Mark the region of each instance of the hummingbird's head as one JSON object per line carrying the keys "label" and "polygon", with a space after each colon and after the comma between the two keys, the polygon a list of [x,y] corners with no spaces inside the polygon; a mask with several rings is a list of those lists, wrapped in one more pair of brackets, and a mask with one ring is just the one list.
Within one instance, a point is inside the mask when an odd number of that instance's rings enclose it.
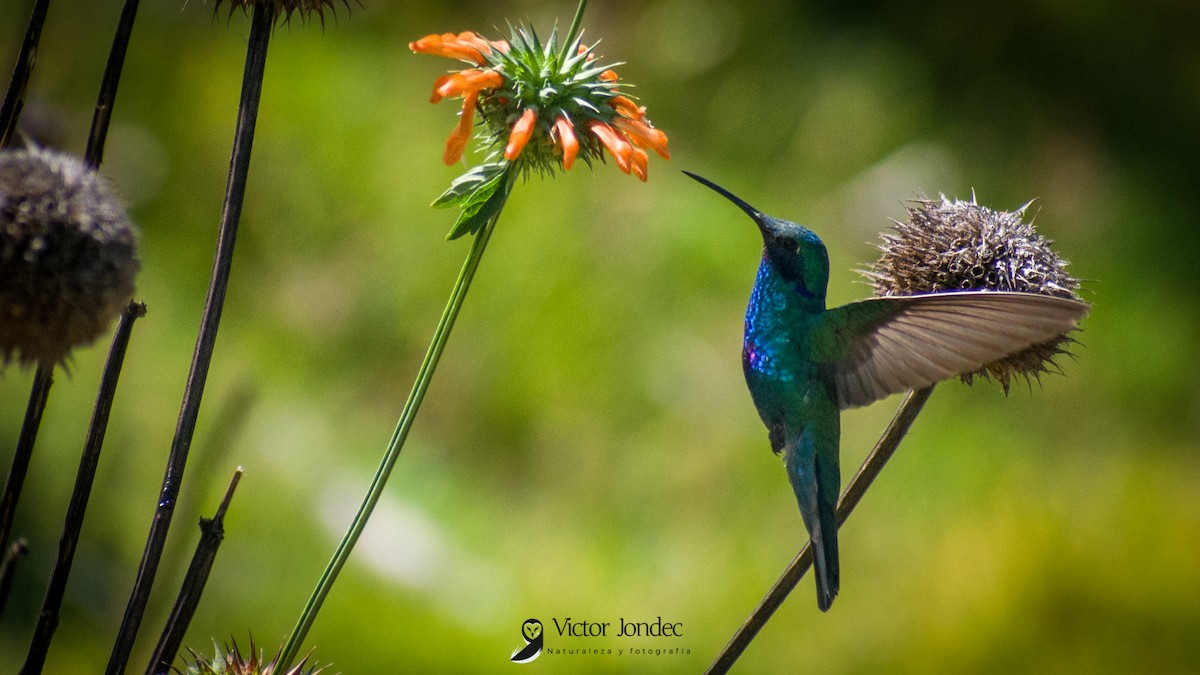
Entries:
{"label": "hummingbird's head", "polygon": [[721,194],[748,214],[758,226],[764,242],[764,256],[783,277],[795,284],[800,295],[824,297],[829,274],[828,256],[824,244],[816,234],[807,228],[794,222],[772,217],[764,214],[724,188],[698,175],[685,171],[685,174]]}

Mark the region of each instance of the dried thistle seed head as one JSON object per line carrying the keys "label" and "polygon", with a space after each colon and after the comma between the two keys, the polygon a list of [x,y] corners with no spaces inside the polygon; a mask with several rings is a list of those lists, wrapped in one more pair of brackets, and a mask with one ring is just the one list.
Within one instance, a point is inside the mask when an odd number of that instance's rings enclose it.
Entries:
{"label": "dried thistle seed head", "polygon": [[[980,290],[1030,292],[1078,300],[1079,281],[1066,272],[1067,262],[1051,249],[1052,242],[1037,233],[1032,224],[1023,220],[1028,204],[1013,212],[995,211],[971,201],[950,200],[941,195],[938,200],[917,199],[908,207],[909,217],[906,222],[895,221],[895,232],[882,234],[881,256],[870,269],[863,272],[880,296],[908,295],[943,291]],[[1062,354],[1069,354],[1068,347],[1075,340],[1064,334],[961,376],[968,385],[976,375],[1000,381],[1006,393],[1014,377],[1036,378],[1043,372],[1059,371],[1053,359]]]}
{"label": "dried thistle seed head", "polygon": [[[303,22],[315,14],[324,25],[324,12],[328,9],[334,13],[339,0],[215,0],[215,11],[220,9],[222,4],[229,3],[230,15],[236,9],[241,9],[244,13],[248,12],[257,5],[266,5],[272,12],[272,21],[278,21],[280,17],[284,17],[284,21],[289,21],[294,13],[298,14]],[[340,2],[349,12],[350,8],[349,0],[341,0]]]}
{"label": "dried thistle seed head", "polygon": [[0,150],[0,361],[7,363],[15,356],[21,363],[59,364],[75,346],[91,342],[105,331],[132,298],[137,267],[135,231],[109,183],[77,158],[51,150]]}
{"label": "dried thistle seed head", "polygon": [[211,660],[207,660],[195,651],[188,649],[193,661],[189,663],[184,659],[185,670],[172,669],[181,675],[318,675],[325,667],[310,667],[306,665],[308,657],[286,671],[281,671],[278,661],[281,654],[277,652],[269,661],[264,659],[262,652],[251,639],[248,656],[241,653],[236,641],[232,641],[232,648],[225,646],[224,651],[214,643],[215,656]]}

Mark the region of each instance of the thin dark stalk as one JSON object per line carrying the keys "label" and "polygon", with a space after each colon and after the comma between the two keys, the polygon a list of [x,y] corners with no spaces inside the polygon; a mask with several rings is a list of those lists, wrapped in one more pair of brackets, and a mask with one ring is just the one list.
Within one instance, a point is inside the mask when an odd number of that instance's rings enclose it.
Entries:
{"label": "thin dark stalk", "polygon": [[111,119],[121,73],[138,8],[139,0],[126,0],[122,12],[110,51],[95,110],[84,157],[88,166],[94,169],[99,167],[102,159],[106,136]]}
{"label": "thin dark stalk", "polygon": [[231,269],[233,252],[245,191],[271,28],[272,17],[269,3],[257,3],[253,14],[227,187],[219,225],[213,269],[190,371],[155,513],[135,582],[106,672],[113,675],[123,672],[134,643],[156,574],[179,493],[215,343]]}
{"label": "thin dark stalk", "polygon": [[14,69],[10,85],[0,107],[0,147],[7,147],[15,131],[22,108],[28,83],[36,60],[37,50],[49,5],[49,0],[36,0],[33,9],[25,36]]}
{"label": "thin dark stalk", "polygon": [[[12,521],[51,386],[53,364],[39,363],[25,420],[3,496],[0,496],[0,545],[6,542],[10,534]],[[118,28],[102,86],[92,128],[90,132],[86,160],[93,170],[99,166],[112,107],[138,0],[127,0]],[[0,123],[15,128],[26,84],[28,79],[48,2],[39,2],[35,9],[22,51],[23,58],[19,60],[13,81],[5,100],[3,114],[12,116],[0,118]],[[11,133],[11,129],[6,126],[0,129],[0,133]],[[9,97],[15,102],[9,110]]]}
{"label": "thin dark stalk", "polygon": [[[839,529],[844,523],[893,454],[932,393],[933,385],[909,393],[879,440],[841,496],[836,510]],[[718,655],[706,672],[710,674],[726,673],[733,665],[812,565],[811,543],[806,543],[750,616]]]}
{"label": "thin dark stalk", "polygon": [[23,538],[18,538],[8,549],[0,563],[0,615],[4,614],[3,610],[10,592],[17,562],[22,557],[27,553],[27,541]]}
{"label": "thin dark stalk", "polygon": [[131,302],[122,316],[115,333],[101,381],[96,403],[81,458],[76,481],[66,516],[63,530],[38,619],[22,673],[33,674],[42,672],[51,641],[59,620],[59,614],[99,460],[120,374],[135,319],[145,315],[145,307],[142,303]]}
{"label": "thin dark stalk", "polygon": [[[53,381],[53,364],[40,364],[36,369],[28,404],[12,462],[0,500],[0,547],[8,543],[17,504],[28,469],[41,421]],[[36,60],[37,49],[48,10],[49,0],[36,0],[8,89],[0,106],[0,147],[8,146],[17,125],[23,105],[27,86]],[[2,583],[10,584],[16,560],[24,551],[23,542],[16,542],[4,561]],[[9,586],[0,587],[0,611],[4,607]]]}
{"label": "thin dark stalk", "polygon": [[[210,415],[211,419],[220,420],[219,424],[209,426],[201,438],[193,442],[189,457],[190,466],[214,467],[225,466],[230,452],[238,437],[243,431],[251,411],[256,393],[247,383],[239,383],[218,401],[215,411]],[[189,478],[188,490],[180,495],[176,508],[176,515],[190,522],[203,516],[196,501],[212,493],[213,482],[222,479],[216,471],[202,471]],[[191,531],[176,531],[168,538],[160,564],[160,568],[170,573],[159,581],[173,588],[182,580],[182,573],[186,568],[189,554],[184,544],[191,541]],[[208,399],[210,407],[214,403],[211,391]]]}
{"label": "thin dark stalk", "polygon": [[53,365],[40,363],[36,370],[25,415],[10,469],[3,492],[0,496],[0,546],[8,542],[19,497],[29,465],[43,414],[53,381]]}
{"label": "thin dark stalk", "polygon": [[239,466],[228,486],[224,498],[212,519],[200,518],[201,536],[172,611],[150,661],[147,671],[148,675],[169,672],[173,661],[182,643],[185,634],[199,602],[224,535],[223,519],[243,472]]}

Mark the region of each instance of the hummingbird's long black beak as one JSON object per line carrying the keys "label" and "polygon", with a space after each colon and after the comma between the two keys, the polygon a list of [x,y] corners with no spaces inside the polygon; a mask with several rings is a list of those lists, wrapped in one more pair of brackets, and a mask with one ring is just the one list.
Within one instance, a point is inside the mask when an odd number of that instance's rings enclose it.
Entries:
{"label": "hummingbird's long black beak", "polygon": [[759,225],[761,229],[764,225],[766,218],[761,212],[751,206],[743,200],[722,187],[705,178],[685,170],[684,169],[683,173],[720,194],[735,204],[745,212]]}

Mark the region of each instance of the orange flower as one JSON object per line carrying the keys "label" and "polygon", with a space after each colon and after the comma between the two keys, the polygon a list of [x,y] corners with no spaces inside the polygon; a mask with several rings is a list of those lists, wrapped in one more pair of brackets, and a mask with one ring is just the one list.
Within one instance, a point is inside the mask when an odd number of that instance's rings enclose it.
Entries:
{"label": "orange flower", "polygon": [[436,79],[431,102],[436,103],[445,97],[464,95],[469,92],[477,92],[484,89],[490,89],[502,86],[504,82],[503,75],[493,70],[483,70],[469,69],[443,76]]}
{"label": "orange flower", "polygon": [[644,106],[638,106],[630,99],[622,95],[613,96],[609,101],[609,105],[622,115],[631,119],[640,120],[644,119],[646,110]]}
{"label": "orange flower", "polygon": [[599,140],[615,159],[620,169],[627,174],[631,172],[631,160],[634,148],[627,138],[602,121],[596,120],[590,120],[587,127]]}
{"label": "orange flower", "polygon": [[652,149],[665,159],[669,159],[669,154],[667,150],[667,137],[663,132],[650,126],[641,120],[630,119],[623,117],[617,117],[613,119],[612,124],[624,132],[631,141],[641,147]]}
{"label": "orange flower", "polygon": [[557,131],[559,144],[562,149],[562,165],[564,170],[570,170],[573,165],[579,149],[579,143],[574,131],[574,129],[569,120],[564,116],[560,115],[555,119],[555,130]]}
{"label": "orange flower", "polygon": [[477,65],[483,65],[486,61],[486,56],[492,53],[493,49],[507,51],[507,43],[486,41],[469,30],[456,35],[450,33],[429,35],[409,44],[409,49],[415,52],[446,57],[472,62]]}
{"label": "orange flower", "polygon": [[451,165],[457,162],[461,157],[466,144],[470,137],[473,125],[474,110],[479,93],[474,90],[464,95],[464,100],[459,122],[455,129],[448,138],[444,153],[443,160],[446,165]]}
{"label": "orange flower", "polygon": [[641,181],[645,182],[648,177],[648,153],[639,147],[633,146],[631,160],[631,170]]}
{"label": "orange flower", "polygon": [[[668,159],[667,136],[646,118],[646,110],[630,97],[619,93],[617,72],[599,63],[596,54],[577,38],[560,50],[553,38],[545,44],[525,27],[516,27],[509,41],[489,41],[470,31],[426,36],[409,44],[412,51],[467,61],[471,66],[436,78],[430,101],[457,96],[463,97],[463,111],[446,144],[443,160],[450,164],[460,160],[473,128],[483,128],[482,136],[495,148],[503,148],[501,162],[518,162],[525,168],[537,167],[540,171],[570,170],[580,157],[588,164],[610,152],[620,170],[646,180],[649,149]],[[477,114],[482,119],[479,127],[472,127]]]}
{"label": "orange flower", "polygon": [[537,112],[532,108],[526,108],[519,119],[514,124],[503,156],[510,161],[515,160],[520,154],[532,136],[537,122]]}

